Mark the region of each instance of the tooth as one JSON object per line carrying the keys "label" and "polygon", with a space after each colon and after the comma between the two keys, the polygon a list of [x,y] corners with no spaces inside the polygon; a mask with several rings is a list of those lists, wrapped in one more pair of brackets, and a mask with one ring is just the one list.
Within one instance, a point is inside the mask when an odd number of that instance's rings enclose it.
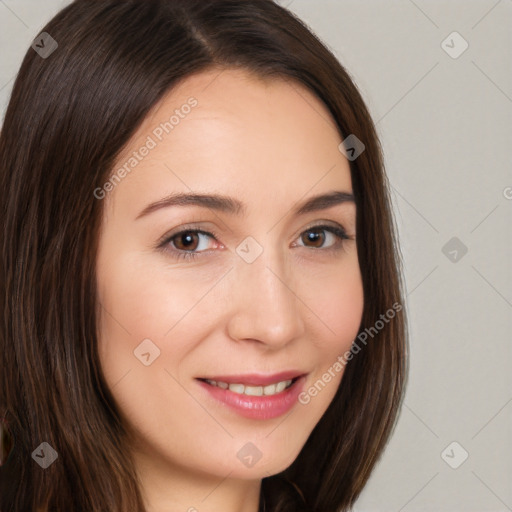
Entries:
{"label": "tooth", "polygon": [[244,394],[251,396],[262,396],[263,392],[263,390],[262,386],[246,386],[245,389]]}
{"label": "tooth", "polygon": [[278,383],[265,386],[252,386],[236,383],[229,384],[225,382],[212,380],[213,379],[205,379],[210,385],[218,387],[222,389],[228,389],[238,394],[245,394],[249,396],[270,396],[281,392],[288,388],[292,383],[292,380],[282,381]]}
{"label": "tooth", "polygon": [[229,384],[229,390],[239,394],[243,394],[245,386],[242,384]]}
{"label": "tooth", "polygon": [[272,395],[276,393],[276,385],[274,384],[270,384],[272,385],[265,386],[263,389],[263,394],[266,395]]}
{"label": "tooth", "polygon": [[276,393],[278,393],[282,391],[286,388],[286,381],[282,381],[276,384]]}

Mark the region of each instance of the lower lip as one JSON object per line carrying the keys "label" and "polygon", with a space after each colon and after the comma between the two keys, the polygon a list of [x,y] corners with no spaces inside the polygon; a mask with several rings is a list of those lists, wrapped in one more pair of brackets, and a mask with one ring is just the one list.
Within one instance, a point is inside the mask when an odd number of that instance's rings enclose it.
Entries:
{"label": "lower lip", "polygon": [[301,376],[288,388],[282,392],[275,395],[267,396],[251,396],[243,394],[239,394],[232,391],[211,385],[203,381],[197,380],[202,388],[218,401],[223,403],[242,416],[247,418],[264,420],[278,417],[288,412],[298,402],[298,397],[304,386],[305,376]]}

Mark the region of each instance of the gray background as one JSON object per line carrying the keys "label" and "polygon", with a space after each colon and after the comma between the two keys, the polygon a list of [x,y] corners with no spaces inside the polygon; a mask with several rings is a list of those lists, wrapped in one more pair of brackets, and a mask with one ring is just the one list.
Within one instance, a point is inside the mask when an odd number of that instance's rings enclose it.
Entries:
{"label": "gray background", "polygon": [[[512,97],[512,0],[413,0],[281,0],[282,4],[302,18],[335,53],[356,81],[376,122],[384,148],[405,266],[411,349],[411,370],[404,408],[392,440],[357,504],[356,512],[391,511],[512,511],[512,379],[511,375],[512,279],[512,175],[511,171]],[[24,53],[47,20],[69,1],[0,0],[0,103],[2,119],[16,73]],[[463,47],[463,40],[449,35],[456,30],[470,46],[454,59]],[[469,457],[460,465],[465,451]]]}

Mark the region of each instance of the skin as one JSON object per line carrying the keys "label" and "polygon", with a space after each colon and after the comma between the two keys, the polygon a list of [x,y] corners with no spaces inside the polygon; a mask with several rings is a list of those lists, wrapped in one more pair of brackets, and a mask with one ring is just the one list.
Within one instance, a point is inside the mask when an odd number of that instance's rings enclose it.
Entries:
{"label": "skin", "polygon": [[[294,368],[307,374],[305,390],[315,383],[351,345],[357,334],[363,311],[363,291],[355,239],[356,204],[348,202],[298,216],[291,213],[297,202],[334,190],[352,192],[349,163],[338,147],[342,139],[325,105],[300,84],[277,79],[265,82],[244,70],[216,69],[190,76],[155,106],[118,159],[114,171],[151,136],[159,143],[103,199],[104,212],[97,263],[100,359],[105,377],[133,439],[132,450],[148,511],[257,512],[261,478],[281,472],[294,461],[314,428],[330,404],[342,379],[341,371],[306,405],[296,403],[288,415],[266,420],[245,418],[206,395],[195,379],[201,376],[254,373],[271,374]],[[173,192],[194,192],[227,194],[246,204],[245,217],[192,205],[162,208],[136,220],[143,208]],[[151,134],[193,95],[199,103],[160,142]],[[191,222],[196,230],[215,231],[217,239],[197,233],[187,247],[179,236],[163,250],[154,248],[162,237],[188,229]],[[160,349],[160,355],[147,367],[134,355],[134,350],[147,337]],[[235,250],[248,235],[254,238],[264,251],[249,264]],[[342,225],[350,239],[342,240],[328,231],[318,230],[318,241],[309,241],[310,227],[321,224]],[[249,441],[263,454],[255,465],[246,468],[236,454]],[[173,254],[188,250],[199,254],[194,260],[177,259]]]}

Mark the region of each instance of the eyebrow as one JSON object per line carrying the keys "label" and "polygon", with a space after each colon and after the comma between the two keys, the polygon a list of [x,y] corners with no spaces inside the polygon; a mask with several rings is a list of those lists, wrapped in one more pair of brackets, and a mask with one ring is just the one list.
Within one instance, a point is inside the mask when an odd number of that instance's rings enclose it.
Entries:
{"label": "eyebrow", "polygon": [[[245,205],[237,199],[227,196],[216,194],[188,193],[174,193],[162,199],[152,203],[147,206],[137,215],[136,220],[156,211],[165,208],[177,206],[198,206],[215,210],[234,215],[245,215],[247,210]],[[346,203],[355,203],[354,195],[352,193],[343,191],[333,191],[326,193],[314,196],[299,204],[292,212],[294,215],[303,215],[307,213],[328,209],[334,206]]]}

